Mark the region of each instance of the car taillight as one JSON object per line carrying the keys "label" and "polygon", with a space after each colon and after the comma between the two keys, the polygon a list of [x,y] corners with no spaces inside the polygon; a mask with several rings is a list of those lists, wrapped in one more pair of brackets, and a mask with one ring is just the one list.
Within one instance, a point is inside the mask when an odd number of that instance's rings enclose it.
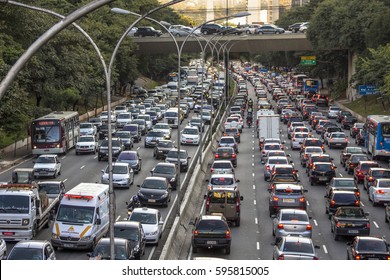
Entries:
{"label": "car taillight", "polygon": [[198,236],[198,230],[194,230],[194,233],[193,234],[195,237]]}
{"label": "car taillight", "polygon": [[312,230],[312,226],[311,225],[307,225],[306,228],[306,230]]}
{"label": "car taillight", "polygon": [[236,154],[233,153],[232,156],[232,158],[236,158]]}
{"label": "car taillight", "polygon": [[208,212],[210,204],[210,199],[211,198],[207,197],[206,202],[206,209]]}
{"label": "car taillight", "polygon": [[360,192],[358,191],[356,191],[356,195],[359,196],[360,196]]}
{"label": "car taillight", "polygon": [[359,206],[360,205],[360,201],[358,200],[356,200],[355,203],[356,206]]}
{"label": "car taillight", "polygon": [[296,138],[293,138],[293,141],[296,141]]}
{"label": "car taillight", "polygon": [[303,197],[302,197],[298,200],[301,202],[305,202],[305,198]]}
{"label": "car taillight", "polygon": [[337,229],[338,228],[341,226],[340,222],[337,222],[336,225]]}
{"label": "car taillight", "polygon": [[267,165],[266,170],[270,170],[270,166],[268,166]]}
{"label": "car taillight", "polygon": [[361,260],[361,256],[360,255],[356,255],[355,258],[355,260]]}
{"label": "car taillight", "polygon": [[331,200],[331,205],[335,205],[337,203],[333,200]]}
{"label": "car taillight", "polygon": [[214,172],[214,168],[212,168],[210,169],[211,173]]}
{"label": "car taillight", "polygon": [[370,228],[370,223],[368,223],[370,222],[366,223],[366,227],[369,228]]}
{"label": "car taillight", "polygon": [[230,231],[228,230],[227,229],[225,233],[226,239],[230,239]]}
{"label": "car taillight", "polygon": [[215,158],[219,158],[219,155],[217,154],[216,153]]}
{"label": "car taillight", "polygon": [[368,179],[368,181],[372,182],[373,181],[373,177],[371,175]]}
{"label": "car taillight", "polygon": [[363,173],[361,171],[357,171],[357,175],[363,175]]}
{"label": "car taillight", "polygon": [[377,194],[381,194],[382,195],[386,193],[382,190],[377,190],[376,192]]}
{"label": "car taillight", "polygon": [[278,229],[283,229],[284,227],[284,225],[279,223],[278,225]]}
{"label": "car taillight", "polygon": [[279,199],[279,198],[274,196],[273,199],[274,201],[278,201]]}
{"label": "car taillight", "polygon": [[283,254],[279,256],[278,259],[279,260],[284,260],[284,255]]}
{"label": "car taillight", "polygon": [[319,260],[318,257],[313,257],[313,260]]}

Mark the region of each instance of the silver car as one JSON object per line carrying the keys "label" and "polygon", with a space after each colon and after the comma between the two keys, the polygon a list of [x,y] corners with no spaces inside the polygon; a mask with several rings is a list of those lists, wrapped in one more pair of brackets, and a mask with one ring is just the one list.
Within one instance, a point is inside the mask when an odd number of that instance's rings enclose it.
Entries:
{"label": "silver car", "polygon": [[[112,174],[113,178],[112,179],[114,188],[115,187],[119,187],[130,188],[134,181],[134,172],[129,163],[121,162],[114,162],[112,168]],[[106,184],[110,183],[109,182],[109,166],[107,166],[105,170],[102,170],[102,174],[101,183]]]}
{"label": "silver car", "polygon": [[345,148],[348,144],[348,137],[342,132],[332,132],[326,140],[327,143],[330,149],[337,147]]}
{"label": "silver car", "polygon": [[267,161],[265,165],[264,172],[264,180],[266,181],[270,179],[271,175],[272,168],[273,168],[275,164],[288,164],[289,162],[287,158],[288,157],[275,156],[273,157],[268,157]]}
{"label": "silver car", "polygon": [[56,260],[56,255],[53,247],[49,241],[45,240],[27,240],[23,241],[20,241],[13,247],[8,256],[7,260]]}
{"label": "silver car", "polygon": [[304,139],[309,137],[309,133],[305,132],[299,132],[292,134],[291,143],[291,148],[292,150],[296,149],[300,149]]}
{"label": "silver car", "polygon": [[273,254],[273,260],[318,260],[318,257],[316,253],[315,249],[319,249],[321,247],[313,245],[312,239],[307,237],[293,236],[285,236],[280,238],[274,243]]}
{"label": "silver car", "polygon": [[302,236],[312,238],[312,226],[310,223],[310,218],[305,210],[295,209],[291,209],[285,208],[287,209],[280,209],[276,216],[273,220],[273,235],[275,238],[279,238],[283,236],[291,235]]}
{"label": "silver car", "polygon": [[142,207],[144,208],[135,208],[131,214],[128,220],[131,221],[135,221],[140,222],[143,228],[145,235],[146,239],[146,243],[154,244],[158,245],[158,243],[162,235],[162,227],[164,223],[162,219],[160,211],[157,209]]}

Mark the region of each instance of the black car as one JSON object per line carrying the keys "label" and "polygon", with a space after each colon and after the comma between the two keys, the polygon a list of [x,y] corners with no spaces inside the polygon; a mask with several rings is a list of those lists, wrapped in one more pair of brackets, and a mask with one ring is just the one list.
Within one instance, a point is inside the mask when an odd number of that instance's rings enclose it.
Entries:
{"label": "black car", "polygon": [[162,131],[154,131],[152,130],[147,133],[144,140],[144,146],[145,148],[152,147],[154,148],[157,144],[159,141],[164,140],[165,136],[165,133]]}
{"label": "black car", "polygon": [[167,178],[161,177],[146,177],[141,185],[136,186],[139,187],[138,196],[141,205],[161,205],[168,208],[168,204],[171,199],[171,187],[169,182]]}
{"label": "black car", "polygon": [[159,162],[151,171],[151,176],[167,178],[172,188],[172,190],[176,190],[177,188],[177,181],[178,175],[176,165],[172,163],[167,163]]}
{"label": "black car", "polygon": [[232,147],[218,147],[215,153],[215,160],[230,160],[232,163],[234,168],[237,167],[237,156]]}
{"label": "black car", "polygon": [[[114,247],[115,255],[114,260],[130,260],[134,259],[134,253],[131,245],[129,240],[122,238],[114,238]],[[99,240],[94,248],[93,252],[86,254],[91,260],[111,260],[110,251],[110,238],[106,237]]]}
{"label": "black car", "polygon": [[216,248],[222,248],[225,250],[225,254],[230,254],[231,240],[230,229],[228,224],[223,215],[203,215],[196,220],[194,224],[194,228],[192,238],[192,252],[197,253],[199,248],[213,249]]}
{"label": "black car", "polygon": [[[112,146],[112,156],[114,160],[117,158],[124,149],[124,146],[120,138],[112,138],[112,142],[111,140]],[[98,161],[100,161],[104,159],[107,159],[108,161],[108,145],[109,143],[107,139],[106,139],[102,141],[98,149]]]}
{"label": "black car", "polygon": [[352,154],[363,154],[363,152],[362,148],[358,147],[345,147],[341,153],[340,156],[340,164],[345,167],[346,161],[350,158]]}
{"label": "black car", "polygon": [[341,124],[344,129],[349,129],[358,121],[356,117],[352,116],[346,116],[342,119]]}
{"label": "black car", "polygon": [[352,116],[352,113],[349,111],[344,111],[340,110],[337,114],[336,120],[338,123],[342,123],[341,122],[345,116]]}
{"label": "black car", "polygon": [[201,26],[201,28],[200,32],[205,35],[209,35],[222,32],[224,29],[222,25],[214,23],[209,23]]}
{"label": "black car", "polygon": [[358,165],[360,161],[368,161],[370,160],[368,156],[369,155],[356,153],[357,154],[351,154],[351,156],[346,160],[345,165],[345,172],[346,170],[348,174],[353,174],[354,172],[354,170]]}
{"label": "black car", "polygon": [[133,139],[131,133],[128,131],[118,131],[115,133],[115,137],[120,138],[124,146],[125,150],[131,150],[133,147]]}
{"label": "black car", "polygon": [[129,131],[131,135],[132,139],[133,142],[137,142],[137,143],[141,141],[141,130],[139,128],[138,124],[134,124],[134,123],[132,124],[126,124],[122,129],[122,131]]}
{"label": "black car", "polygon": [[329,197],[325,196],[326,201],[325,212],[327,214],[328,214],[329,220],[338,207],[345,206],[359,207],[360,206],[360,202],[359,197],[357,197],[354,191],[333,191]]}
{"label": "black car", "polygon": [[[107,137],[108,137],[108,125],[107,123],[103,123],[100,127],[99,135],[99,139],[103,139]],[[111,124],[111,134],[115,136],[116,130],[115,124]]]}
{"label": "black car", "polygon": [[347,249],[347,259],[350,260],[390,260],[390,248],[388,244],[385,239],[376,237],[362,236],[358,236],[353,239],[353,241],[346,244],[348,245]]}
{"label": "black car", "polygon": [[329,183],[332,179],[332,178],[336,176],[335,168],[337,167],[330,162],[314,162],[309,172],[309,180],[311,185],[323,183]]}
{"label": "black car", "polygon": [[333,192],[338,190],[351,191],[355,192],[356,196],[360,198],[360,191],[354,179],[352,178],[344,178],[334,177],[327,186],[326,189],[326,197],[330,197]]}
{"label": "black car", "polygon": [[114,238],[123,238],[129,240],[131,246],[134,253],[135,259],[140,259],[141,256],[145,254],[145,250],[146,240],[142,225],[136,221],[117,221],[114,225]]}
{"label": "black car", "polygon": [[369,213],[364,211],[363,208],[357,207],[348,207],[344,206],[338,208],[334,214],[331,219],[331,231],[335,240],[338,240],[339,236],[370,236],[370,222],[368,217]]}
{"label": "black car", "polygon": [[124,162],[130,164],[135,174],[136,173],[137,175],[142,168],[142,159],[139,154],[138,151],[122,151],[119,155],[117,159],[117,162]]}
{"label": "black car", "polygon": [[160,140],[156,145],[154,148],[153,157],[157,159],[165,159],[167,154],[174,146],[173,141],[169,140]]}
{"label": "black car", "polygon": [[303,22],[298,22],[300,23],[295,23],[288,26],[288,30],[294,32],[292,33],[297,33]]}
{"label": "black car", "polygon": [[137,31],[134,34],[135,37],[143,37],[148,36],[159,37],[163,34],[161,30],[157,30],[150,26],[145,26],[141,27],[138,27]]}

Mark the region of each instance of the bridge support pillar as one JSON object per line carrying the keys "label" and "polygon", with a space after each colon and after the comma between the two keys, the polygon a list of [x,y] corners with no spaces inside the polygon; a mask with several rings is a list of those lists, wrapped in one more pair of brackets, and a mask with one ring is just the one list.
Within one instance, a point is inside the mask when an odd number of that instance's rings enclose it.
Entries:
{"label": "bridge support pillar", "polygon": [[353,101],[360,97],[359,96],[356,89],[352,87],[352,86],[350,83],[352,77],[356,72],[356,62],[358,57],[357,57],[356,53],[354,53],[349,50],[348,51],[348,86],[346,94],[348,100]]}

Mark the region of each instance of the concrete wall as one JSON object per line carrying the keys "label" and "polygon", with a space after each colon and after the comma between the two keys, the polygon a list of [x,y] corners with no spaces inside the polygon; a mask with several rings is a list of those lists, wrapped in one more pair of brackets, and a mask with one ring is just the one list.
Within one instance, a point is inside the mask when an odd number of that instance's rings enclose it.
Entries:
{"label": "concrete wall", "polygon": [[366,119],[366,118],[360,115],[340,103],[336,101],[334,101],[334,104],[340,108],[342,110],[351,112],[351,114],[357,118],[359,122],[361,122],[365,123]]}

